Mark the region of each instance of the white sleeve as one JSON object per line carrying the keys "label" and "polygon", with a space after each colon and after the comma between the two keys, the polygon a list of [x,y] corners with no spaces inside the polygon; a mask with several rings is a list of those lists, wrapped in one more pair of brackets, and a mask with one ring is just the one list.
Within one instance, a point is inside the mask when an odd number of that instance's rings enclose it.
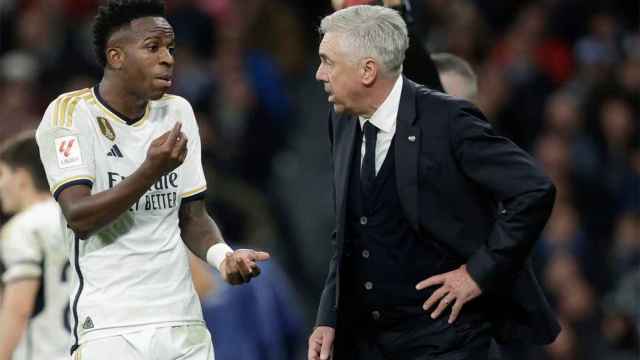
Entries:
{"label": "white sleeve", "polygon": [[190,104],[185,100],[181,98],[181,118],[183,131],[187,137],[188,141],[187,150],[187,155],[181,167],[182,184],[180,196],[183,202],[200,199],[204,196],[207,186],[202,164],[201,155],[201,141],[197,122],[193,111]]}
{"label": "white sleeve", "polygon": [[80,125],[88,119],[82,119],[88,116],[88,111],[79,106],[73,111],[65,112],[67,121],[56,121],[56,116],[59,99],[50,104],[36,133],[36,137],[42,162],[46,173],[51,192],[56,199],[62,190],[72,185],[84,184],[92,188],[95,178],[95,170],[93,146],[93,137],[86,126]]}
{"label": "white sleeve", "polygon": [[0,234],[0,242],[2,261],[6,270],[2,276],[2,280],[5,284],[13,281],[30,278],[38,278],[42,275],[43,263],[43,250],[35,231],[26,226],[20,221],[9,221]]}

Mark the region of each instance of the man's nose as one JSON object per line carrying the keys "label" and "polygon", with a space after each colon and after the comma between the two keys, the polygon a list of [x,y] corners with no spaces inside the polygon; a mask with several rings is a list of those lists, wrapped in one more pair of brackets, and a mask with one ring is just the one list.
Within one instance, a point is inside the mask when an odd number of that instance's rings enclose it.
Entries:
{"label": "man's nose", "polygon": [[173,66],[174,64],[174,57],[170,50],[168,49],[164,49],[163,54],[161,59],[161,63],[168,64],[166,65]]}
{"label": "man's nose", "polygon": [[325,78],[325,74],[323,70],[322,65],[319,65],[315,75],[316,80],[321,81],[325,81],[326,77]]}

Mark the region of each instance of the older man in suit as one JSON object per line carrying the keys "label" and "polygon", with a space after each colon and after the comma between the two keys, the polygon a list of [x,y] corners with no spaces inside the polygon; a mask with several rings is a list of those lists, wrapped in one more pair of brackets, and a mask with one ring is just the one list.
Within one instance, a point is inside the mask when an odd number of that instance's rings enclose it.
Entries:
{"label": "older man in suit", "polygon": [[528,260],[532,248],[552,209],[555,193],[554,186],[527,154],[505,138],[496,136],[481,112],[468,102],[421,86],[402,76],[402,65],[408,44],[406,25],[397,12],[384,7],[363,5],[340,10],[322,20],[320,31],[323,37],[319,50],[321,62],[315,77],[322,82],[333,106],[329,116],[336,222],[333,238],[335,249],[319,307],[316,326],[309,340],[308,359],[360,360],[486,359],[491,338],[547,343],[556,337],[559,327],[539,287]]}

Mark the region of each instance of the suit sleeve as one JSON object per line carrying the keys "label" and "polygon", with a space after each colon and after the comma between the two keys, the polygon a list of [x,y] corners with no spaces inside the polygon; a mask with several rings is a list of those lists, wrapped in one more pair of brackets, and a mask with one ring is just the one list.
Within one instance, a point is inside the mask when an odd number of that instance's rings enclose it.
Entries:
{"label": "suit sleeve", "polygon": [[453,108],[450,121],[452,146],[456,159],[464,174],[486,191],[492,194],[495,199],[504,205],[497,218],[487,242],[468,259],[467,268],[471,276],[478,284],[483,291],[489,291],[501,280],[514,278],[522,268],[550,215],[555,198],[555,187],[535,162],[533,158],[506,138],[497,136],[480,111],[465,101],[460,101]]}
{"label": "suit sleeve", "polygon": [[[336,299],[336,285],[337,266],[338,256],[335,250],[329,265],[329,271],[325,281],[325,285],[321,296],[316,321],[316,326],[326,326],[335,327],[337,319],[337,307],[335,303]],[[335,238],[336,234],[335,230],[332,234],[332,241],[335,249]]]}
{"label": "suit sleeve", "polygon": [[[326,278],[324,288],[321,296],[316,319],[316,326],[326,326],[335,327],[337,320],[336,288],[337,286],[337,266],[338,260],[337,245],[336,241],[337,237],[337,232],[335,229],[331,235],[331,242],[334,249],[333,255],[330,261],[328,274]],[[332,170],[331,174],[333,180],[333,138],[332,117],[330,111],[328,121],[329,133]],[[335,196],[335,184],[332,179],[332,188],[334,203],[334,211],[336,211]]]}

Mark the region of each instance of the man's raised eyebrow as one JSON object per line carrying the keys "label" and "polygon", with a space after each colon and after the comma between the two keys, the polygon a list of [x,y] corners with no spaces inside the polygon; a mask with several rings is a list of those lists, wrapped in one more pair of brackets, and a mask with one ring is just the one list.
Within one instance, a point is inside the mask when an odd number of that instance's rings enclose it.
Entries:
{"label": "man's raised eyebrow", "polygon": [[[144,42],[148,41],[149,40],[161,40],[162,35],[154,34],[155,35],[150,35],[144,38],[143,41]],[[170,43],[175,44],[175,37],[176,36],[172,35],[170,37]]]}

